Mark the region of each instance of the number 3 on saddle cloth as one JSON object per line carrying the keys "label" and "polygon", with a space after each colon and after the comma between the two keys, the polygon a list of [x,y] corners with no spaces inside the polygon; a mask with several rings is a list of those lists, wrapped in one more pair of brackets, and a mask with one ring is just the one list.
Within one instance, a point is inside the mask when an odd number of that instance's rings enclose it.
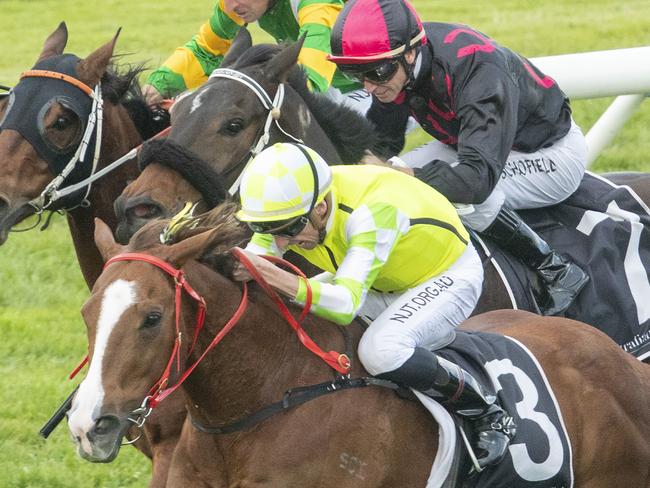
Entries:
{"label": "number 3 on saddle cloth", "polygon": [[[588,323],[608,335],[623,349],[641,360],[650,358],[650,279],[648,275],[650,268],[650,210],[630,188],[616,185],[593,173],[586,172],[580,186],[572,196],[558,205],[541,209],[517,211],[526,223],[543,237],[553,249],[568,257],[588,273],[591,279],[564,314],[565,317]],[[499,249],[486,238],[476,237],[475,244],[490,255],[502,278],[515,308],[536,312],[532,289],[540,286],[537,276],[526,266],[511,255]]]}
{"label": "number 3 on saddle cloth", "polygon": [[571,447],[560,410],[554,394],[539,363],[525,346],[510,337],[488,333],[457,331],[456,339],[447,347],[436,350],[436,354],[459,365],[470,373],[484,385],[491,385],[493,389],[487,393],[497,395],[500,403],[514,418],[517,429],[506,456],[501,462],[467,478],[463,475],[470,464],[468,460],[461,461],[455,466],[437,466],[440,470],[460,479],[453,480],[448,478],[443,486],[462,486],[466,488],[480,487],[503,488],[549,488],[570,487],[574,485]]}

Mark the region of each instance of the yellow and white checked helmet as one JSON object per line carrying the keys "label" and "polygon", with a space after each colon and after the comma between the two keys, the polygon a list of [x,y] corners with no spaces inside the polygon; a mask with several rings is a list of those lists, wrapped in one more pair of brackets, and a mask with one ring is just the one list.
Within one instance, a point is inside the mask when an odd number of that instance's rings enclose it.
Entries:
{"label": "yellow and white checked helmet", "polygon": [[[322,157],[313,150],[303,145],[291,143],[276,143],[256,156],[244,171],[240,187],[241,210],[237,214],[238,219],[245,222],[270,222],[281,221],[308,214],[329,192],[332,182],[332,172]],[[316,185],[318,187],[316,196],[314,189]]]}

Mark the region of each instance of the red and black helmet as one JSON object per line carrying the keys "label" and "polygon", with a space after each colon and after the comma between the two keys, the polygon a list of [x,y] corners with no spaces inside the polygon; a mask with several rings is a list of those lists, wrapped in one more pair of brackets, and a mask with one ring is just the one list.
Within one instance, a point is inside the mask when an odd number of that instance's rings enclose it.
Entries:
{"label": "red and black helmet", "polygon": [[399,57],[412,48],[426,43],[426,36],[421,22],[414,8],[406,0],[348,0],[338,17],[331,34],[331,54],[327,59],[339,65],[361,65],[381,63],[389,59]]}

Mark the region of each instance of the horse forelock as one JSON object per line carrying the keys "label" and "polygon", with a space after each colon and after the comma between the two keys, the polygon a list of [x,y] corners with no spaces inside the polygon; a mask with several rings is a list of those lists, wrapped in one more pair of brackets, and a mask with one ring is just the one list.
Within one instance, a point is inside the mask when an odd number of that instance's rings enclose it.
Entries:
{"label": "horse forelock", "polygon": [[[225,252],[231,248],[242,244],[250,237],[251,231],[234,216],[239,207],[234,202],[224,202],[213,209],[196,217],[185,225],[180,225],[178,229],[174,234],[172,245],[199,234],[217,229],[209,253],[214,254],[216,248],[218,253]],[[160,245],[160,235],[171,220],[165,220],[156,220],[149,222],[136,232],[129,242],[129,250],[133,252],[146,251]]]}

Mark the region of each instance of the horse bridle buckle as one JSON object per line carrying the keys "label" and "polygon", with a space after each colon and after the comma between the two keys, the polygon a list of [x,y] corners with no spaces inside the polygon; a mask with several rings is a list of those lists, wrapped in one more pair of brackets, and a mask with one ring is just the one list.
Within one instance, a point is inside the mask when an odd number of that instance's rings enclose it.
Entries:
{"label": "horse bridle buckle", "polygon": [[[146,396],[143,401],[140,407],[132,411],[129,416],[128,420],[135,424],[136,427],[141,428],[144,424],[147,418],[149,417],[153,410],[153,408],[149,406],[149,402],[152,397],[150,396]],[[136,418],[132,418],[133,415]]]}

